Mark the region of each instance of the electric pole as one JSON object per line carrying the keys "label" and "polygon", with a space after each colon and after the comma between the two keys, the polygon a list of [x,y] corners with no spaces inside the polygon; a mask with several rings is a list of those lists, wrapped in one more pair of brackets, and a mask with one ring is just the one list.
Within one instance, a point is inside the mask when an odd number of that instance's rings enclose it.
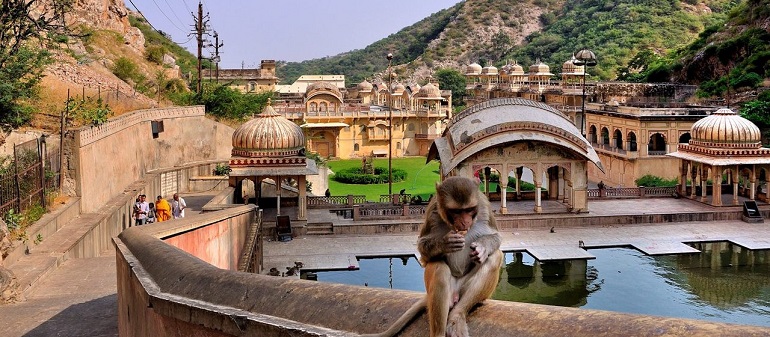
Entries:
{"label": "electric pole", "polygon": [[215,45],[214,43],[215,51],[214,61],[215,63],[215,75],[216,81],[218,84],[219,76],[219,69],[218,65],[220,61],[219,50],[219,48],[224,46],[224,44],[219,42],[219,39],[218,34],[215,30],[213,36],[215,39]]}
{"label": "electric pole", "polygon": [[194,13],[193,15],[195,22],[193,35],[194,33],[196,35],[197,45],[197,81],[196,90],[197,94],[201,94],[202,90],[202,52],[203,47],[205,42],[204,35],[206,32],[209,19],[208,12],[204,17],[203,10],[203,6],[202,2],[199,2],[198,6],[198,10],[197,17]]}

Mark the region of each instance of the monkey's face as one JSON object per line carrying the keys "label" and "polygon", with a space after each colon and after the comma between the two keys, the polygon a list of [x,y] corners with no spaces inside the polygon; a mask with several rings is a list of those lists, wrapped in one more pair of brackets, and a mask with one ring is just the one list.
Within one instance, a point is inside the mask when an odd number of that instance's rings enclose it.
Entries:
{"label": "monkey's face", "polygon": [[452,224],[454,230],[459,231],[468,231],[472,225],[476,216],[478,213],[478,209],[477,205],[473,205],[475,206],[460,208],[447,208],[447,214],[449,219]]}

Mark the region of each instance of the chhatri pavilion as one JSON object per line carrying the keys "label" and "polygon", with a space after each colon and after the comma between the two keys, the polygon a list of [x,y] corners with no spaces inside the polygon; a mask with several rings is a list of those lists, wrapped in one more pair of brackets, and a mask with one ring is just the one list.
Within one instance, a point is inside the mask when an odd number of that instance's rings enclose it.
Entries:
{"label": "chhatri pavilion", "polygon": [[[756,125],[729,109],[723,108],[700,120],[693,125],[690,133],[692,138],[686,143],[680,143],[676,152],[667,155],[681,159],[680,170],[680,194],[689,196],[693,199],[697,199],[697,191],[700,186],[700,201],[715,206],[721,206],[725,204],[722,199],[725,185],[732,189],[732,200],[727,202],[728,205],[739,205],[739,192],[744,191],[743,196],[750,200],[756,200],[758,188],[757,180],[763,176],[766,186],[770,175],[770,149],[762,147],[760,130]],[[764,200],[770,200],[770,188],[766,188]],[[688,188],[688,176],[691,180]],[[718,181],[719,183],[708,183]]]}

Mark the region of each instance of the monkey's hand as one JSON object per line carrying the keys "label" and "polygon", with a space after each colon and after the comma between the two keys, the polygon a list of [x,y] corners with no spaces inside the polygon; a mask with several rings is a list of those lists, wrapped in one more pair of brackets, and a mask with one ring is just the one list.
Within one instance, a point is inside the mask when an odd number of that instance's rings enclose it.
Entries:
{"label": "monkey's hand", "polygon": [[470,245],[471,251],[470,255],[472,260],[476,263],[481,264],[483,264],[487,259],[489,254],[488,254],[487,250],[484,246],[479,244],[475,242]]}
{"label": "monkey's hand", "polygon": [[444,238],[444,253],[452,253],[463,249],[465,241],[465,237],[461,234],[460,234],[455,231],[450,231]]}

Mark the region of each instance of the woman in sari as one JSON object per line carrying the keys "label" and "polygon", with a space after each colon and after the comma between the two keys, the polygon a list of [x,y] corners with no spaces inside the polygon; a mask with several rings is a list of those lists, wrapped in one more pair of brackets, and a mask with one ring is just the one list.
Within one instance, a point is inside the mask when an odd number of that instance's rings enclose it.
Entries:
{"label": "woman in sari", "polygon": [[156,218],[158,222],[165,221],[171,219],[171,206],[169,202],[162,198],[162,196],[158,196],[155,207],[156,209]]}

